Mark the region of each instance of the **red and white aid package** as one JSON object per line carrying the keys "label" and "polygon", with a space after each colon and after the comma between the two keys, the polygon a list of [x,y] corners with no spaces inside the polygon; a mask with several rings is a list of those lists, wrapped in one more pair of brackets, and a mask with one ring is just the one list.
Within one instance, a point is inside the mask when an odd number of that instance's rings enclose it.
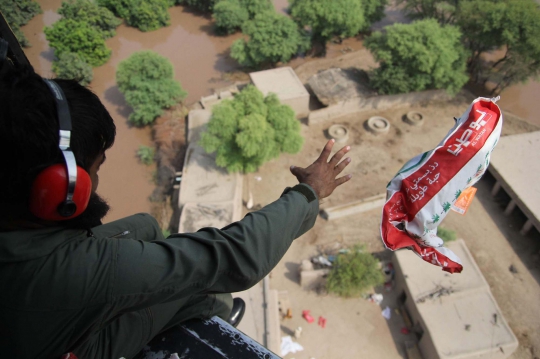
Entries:
{"label": "red and white aid package", "polygon": [[500,136],[503,119],[500,109],[495,103],[498,99],[476,98],[455,125],[435,149],[417,156],[406,163],[387,186],[387,200],[383,208],[381,231],[381,237],[387,249],[394,250],[405,248],[411,249],[425,261],[441,266],[443,270],[451,273],[463,271],[460,259],[450,250],[443,246],[443,240],[437,236],[437,227],[463,192],[477,182],[485,172],[489,164],[490,156]]}

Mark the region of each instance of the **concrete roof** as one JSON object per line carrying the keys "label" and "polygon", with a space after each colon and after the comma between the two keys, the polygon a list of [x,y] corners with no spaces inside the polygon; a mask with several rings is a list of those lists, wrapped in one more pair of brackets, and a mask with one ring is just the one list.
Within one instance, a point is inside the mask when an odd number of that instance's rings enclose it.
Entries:
{"label": "concrete roof", "polygon": [[[412,251],[403,250],[395,252],[395,263],[403,275],[405,283],[411,295],[409,299],[417,309],[424,323],[424,330],[428,331],[435,347],[441,358],[459,358],[463,355],[474,353],[488,353],[502,349],[507,353],[511,353],[517,346],[518,342],[512,331],[506,322],[482,274],[463,240],[458,240],[446,246],[462,259],[464,269],[461,274],[451,274],[441,271],[440,268],[422,263]],[[427,296],[441,287],[449,288],[452,293],[431,298]],[[465,330],[466,325],[470,325],[469,330]]]}
{"label": "concrete roof", "polygon": [[253,83],[265,96],[269,93],[275,93],[281,101],[283,100],[305,96],[309,97],[309,94],[304,86],[294,71],[291,67],[282,67],[274,69],[250,73],[250,78]]}
{"label": "concrete roof", "polygon": [[345,70],[338,68],[332,68],[320,72],[310,77],[308,82],[313,92],[317,97],[321,103],[327,106],[355,98],[372,96],[375,94],[362,80],[361,72],[357,69]]}
{"label": "concrete roof", "polygon": [[187,140],[189,144],[195,143],[199,142],[202,132],[206,129],[206,125],[209,121],[213,113],[209,110],[191,110],[188,115],[188,127]]}
{"label": "concrete roof", "polygon": [[242,193],[243,177],[240,173],[229,174],[226,170],[215,166],[215,154],[208,154],[198,143],[201,134],[211,117],[211,112],[206,110],[193,110],[188,114],[188,138],[189,144],[184,162],[183,175],[177,204],[182,211],[180,218],[179,233],[193,232],[203,227],[215,227],[220,228],[240,219],[242,215],[242,203],[241,199]]}
{"label": "concrete roof", "polygon": [[431,265],[427,263],[419,263],[419,258],[412,251],[404,250],[396,251],[396,257],[404,273],[408,276],[406,280],[410,293],[415,300],[425,295],[434,289],[436,285],[453,288],[457,292],[462,292],[468,290],[490,289],[482,274],[463,241],[459,241],[451,242],[447,247],[453,251],[462,261],[463,269],[462,274],[451,274],[441,271],[439,267]]}
{"label": "concrete roof", "polygon": [[528,217],[533,220],[537,226],[539,225],[540,211],[540,184],[537,179],[540,178],[540,162],[537,157],[540,152],[540,131],[501,137],[491,157],[490,171],[501,183],[503,187],[518,204]]}
{"label": "concrete roof", "polygon": [[241,191],[241,184],[242,178],[238,173],[230,174],[224,169],[220,168],[215,165],[215,155],[206,153],[203,148],[195,144],[190,144],[187,149],[183,172],[183,177],[180,190],[179,201],[181,206],[189,202],[203,203],[228,201],[235,200],[235,195],[237,191]]}

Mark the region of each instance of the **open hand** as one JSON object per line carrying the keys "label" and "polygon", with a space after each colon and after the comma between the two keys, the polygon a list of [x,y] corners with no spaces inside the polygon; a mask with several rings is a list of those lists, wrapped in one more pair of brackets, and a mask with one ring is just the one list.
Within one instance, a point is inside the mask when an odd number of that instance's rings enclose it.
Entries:
{"label": "open hand", "polygon": [[327,197],[333,192],[335,188],[350,180],[352,176],[351,174],[335,179],[345,168],[351,162],[351,158],[347,158],[340,162],[346,153],[350,151],[350,146],[343,147],[342,149],[335,153],[329,161],[328,160],[335,141],[333,139],[328,141],[318,159],[312,164],[306,168],[291,166],[291,173],[296,176],[299,182],[307,184],[313,188],[319,199]]}

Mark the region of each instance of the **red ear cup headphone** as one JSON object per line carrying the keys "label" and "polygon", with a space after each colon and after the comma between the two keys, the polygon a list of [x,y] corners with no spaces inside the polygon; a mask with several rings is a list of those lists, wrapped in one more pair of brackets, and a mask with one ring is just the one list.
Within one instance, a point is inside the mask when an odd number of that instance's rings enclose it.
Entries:
{"label": "red ear cup headphone", "polygon": [[59,221],[73,218],[84,212],[89,202],[92,186],[89,174],[82,168],[77,166],[75,157],[70,147],[70,140],[72,127],[68,104],[62,89],[52,80],[43,79],[53,94],[56,101],[59,125],[59,147],[64,159],[64,163],[50,166],[41,171],[32,184],[29,209],[34,215],[42,220]]}

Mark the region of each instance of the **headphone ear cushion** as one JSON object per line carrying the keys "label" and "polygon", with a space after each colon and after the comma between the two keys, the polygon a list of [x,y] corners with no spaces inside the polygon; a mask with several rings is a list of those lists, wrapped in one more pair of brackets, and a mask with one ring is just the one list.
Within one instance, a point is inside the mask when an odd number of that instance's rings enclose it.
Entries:
{"label": "headphone ear cushion", "polygon": [[67,171],[65,164],[56,164],[46,168],[38,174],[32,185],[30,201],[30,210],[35,216],[44,220],[55,221],[67,220],[78,216],[85,210],[89,202],[92,186],[91,180],[89,174],[82,168],[77,165],[77,180],[72,201],[76,206],[74,213],[69,216],[62,216],[59,210],[65,202],[69,183]]}

